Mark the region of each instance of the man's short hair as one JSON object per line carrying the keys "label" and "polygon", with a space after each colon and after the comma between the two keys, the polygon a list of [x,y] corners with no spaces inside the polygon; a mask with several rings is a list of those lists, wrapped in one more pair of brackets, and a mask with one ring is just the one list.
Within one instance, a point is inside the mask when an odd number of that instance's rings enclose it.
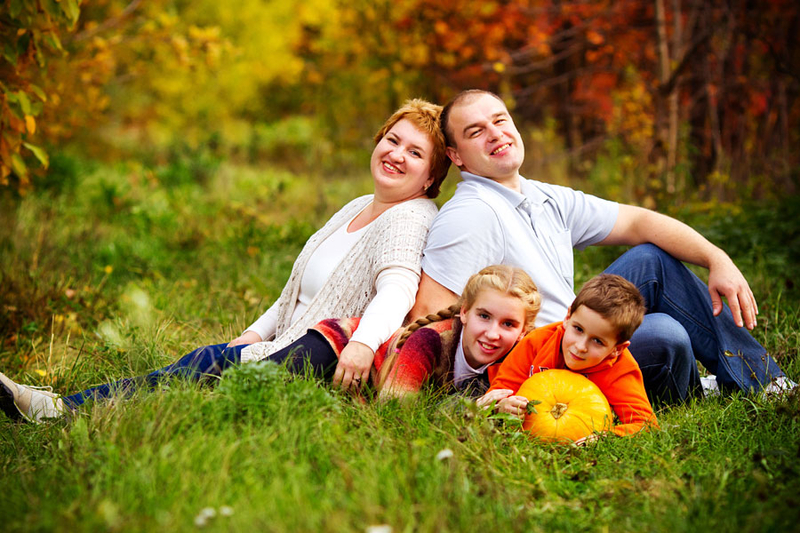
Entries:
{"label": "man's short hair", "polygon": [[594,311],[610,322],[617,332],[617,344],[630,340],[633,334],[641,324],[646,310],[644,299],[638,289],[632,283],[618,275],[608,274],[600,274],[586,282],[574,300],[570,308],[570,314],[575,313],[580,306],[584,306]]}
{"label": "man's short hair", "polygon": [[455,106],[466,104],[471,102],[480,96],[485,95],[489,95],[495,98],[505,106],[505,102],[496,94],[490,91],[479,89],[469,89],[461,92],[450,100],[444,107],[440,116],[440,126],[445,138],[447,147],[456,147],[454,134],[449,127],[449,117],[452,110]]}

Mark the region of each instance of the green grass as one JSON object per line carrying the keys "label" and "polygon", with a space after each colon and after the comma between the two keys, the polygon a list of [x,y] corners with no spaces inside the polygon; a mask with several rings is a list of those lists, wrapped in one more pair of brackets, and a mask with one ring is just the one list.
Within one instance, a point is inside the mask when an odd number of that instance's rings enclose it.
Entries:
{"label": "green grass", "polygon": [[[165,392],[83,406],[76,417],[34,427],[0,418],[0,517],[3,531],[365,531],[370,525],[389,524],[393,531],[795,531],[800,515],[800,396],[770,402],[736,395],[658,411],[661,430],[631,438],[609,438],[584,449],[530,441],[515,425],[494,420],[457,399],[426,394],[412,404],[364,404],[314,381],[290,378],[279,366],[256,364],[230,371],[214,390],[175,383]],[[335,181],[222,165],[198,183],[132,164],[106,168],[78,161],[72,166],[78,177],[3,206],[0,216],[0,370],[26,384],[51,385],[61,393],[161,366],[198,346],[230,339],[260,314],[278,294],[303,241],[343,202],[370,189],[367,175]],[[760,324],[754,333],[795,380],[800,374],[800,295],[794,281],[800,272],[795,217],[799,201],[790,198],[778,204],[691,208],[677,213],[731,253],[759,297]],[[576,280],[580,284],[608,264],[621,250],[594,248],[576,255]],[[201,527],[194,520],[208,506],[219,514]],[[436,459],[443,449],[453,450],[451,458]],[[231,516],[219,515],[223,505],[232,508]]]}

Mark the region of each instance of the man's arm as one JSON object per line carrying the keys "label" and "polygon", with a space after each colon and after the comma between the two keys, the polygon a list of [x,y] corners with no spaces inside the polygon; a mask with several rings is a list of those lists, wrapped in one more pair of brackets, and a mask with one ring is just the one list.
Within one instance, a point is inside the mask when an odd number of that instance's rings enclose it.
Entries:
{"label": "man's arm", "polygon": [[755,328],[758,310],[755,298],[745,278],[727,254],[686,224],[667,216],[643,208],[620,204],[618,217],[610,234],[599,245],[636,245],[650,242],[656,245],[677,259],[707,268],[710,272],[708,285],[715,317],[723,310],[722,297],[727,298],[735,323],[740,327],[744,325],[749,329]]}
{"label": "man's arm", "polygon": [[413,322],[417,319],[437,312],[448,307],[453,304],[458,300],[458,295],[443,286],[434,280],[423,271],[421,275],[419,287],[417,294],[415,303],[409,313],[409,322]]}

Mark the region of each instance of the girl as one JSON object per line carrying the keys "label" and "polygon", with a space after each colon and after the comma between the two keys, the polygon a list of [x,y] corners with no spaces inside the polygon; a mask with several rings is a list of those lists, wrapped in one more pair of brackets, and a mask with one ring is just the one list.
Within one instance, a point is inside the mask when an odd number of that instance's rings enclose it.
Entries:
{"label": "girl", "polygon": [[[472,394],[481,394],[485,392],[502,359],[520,339],[532,329],[541,303],[541,297],[531,278],[521,269],[503,265],[494,265],[483,269],[469,278],[458,304],[419,320],[398,332],[377,351],[370,377],[381,398],[400,397],[415,393],[429,380],[437,387],[453,388]],[[324,337],[332,348],[331,359],[328,363],[328,376],[337,356],[345,348],[352,333],[358,327],[359,318],[339,320],[323,320],[308,334]],[[303,350],[297,350],[289,368],[300,368],[303,362]],[[324,360],[311,361],[316,372],[325,375]]]}

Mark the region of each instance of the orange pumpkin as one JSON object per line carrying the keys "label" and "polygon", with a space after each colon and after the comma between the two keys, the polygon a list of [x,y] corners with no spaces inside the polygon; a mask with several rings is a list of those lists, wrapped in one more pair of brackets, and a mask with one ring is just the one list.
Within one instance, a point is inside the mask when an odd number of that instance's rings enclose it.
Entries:
{"label": "orange pumpkin", "polygon": [[597,432],[610,430],[613,419],[613,413],[607,400],[597,385],[582,375],[563,369],[554,369],[535,374],[524,382],[517,394],[526,397],[529,401],[529,413],[525,419],[523,427],[537,437],[547,441],[574,441]]}

